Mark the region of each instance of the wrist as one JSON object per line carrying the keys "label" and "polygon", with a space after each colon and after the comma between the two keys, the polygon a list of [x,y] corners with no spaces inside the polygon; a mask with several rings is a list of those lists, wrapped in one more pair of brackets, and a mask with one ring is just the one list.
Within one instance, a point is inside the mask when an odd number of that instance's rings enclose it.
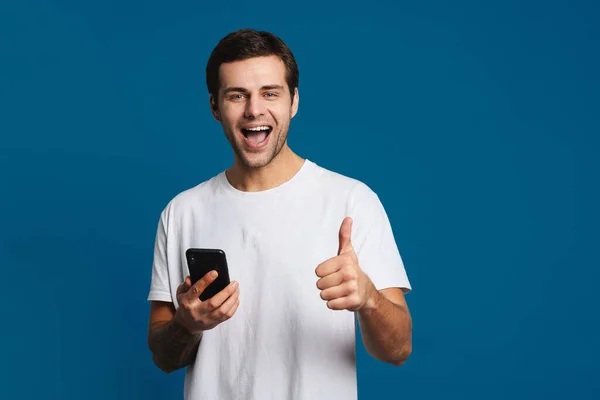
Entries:
{"label": "wrist", "polygon": [[194,336],[202,333],[200,331],[196,332],[189,327],[185,322],[182,314],[178,309],[173,319],[170,321],[171,329],[179,335],[188,336]]}
{"label": "wrist", "polygon": [[359,311],[369,313],[375,311],[379,307],[381,295],[371,282],[369,291],[365,302]]}

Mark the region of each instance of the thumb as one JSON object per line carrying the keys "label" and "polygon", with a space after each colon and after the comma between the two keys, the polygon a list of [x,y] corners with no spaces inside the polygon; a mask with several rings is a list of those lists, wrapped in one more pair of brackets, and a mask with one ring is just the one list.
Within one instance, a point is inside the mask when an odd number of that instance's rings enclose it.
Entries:
{"label": "thumb", "polygon": [[339,233],[339,243],[338,256],[348,251],[352,250],[351,236],[352,226],[352,218],[346,217],[343,221]]}

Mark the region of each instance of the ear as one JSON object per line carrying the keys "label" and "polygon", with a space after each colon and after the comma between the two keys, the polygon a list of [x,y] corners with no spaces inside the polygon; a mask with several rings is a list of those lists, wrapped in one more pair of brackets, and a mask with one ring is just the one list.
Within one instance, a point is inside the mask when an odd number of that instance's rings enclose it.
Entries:
{"label": "ear", "polygon": [[217,102],[212,94],[211,93],[209,99],[211,111],[213,116],[217,121],[221,122],[221,117]]}
{"label": "ear", "polygon": [[298,88],[295,88],[294,93],[292,107],[292,113],[291,118],[292,118],[297,114],[299,105],[299,93]]}

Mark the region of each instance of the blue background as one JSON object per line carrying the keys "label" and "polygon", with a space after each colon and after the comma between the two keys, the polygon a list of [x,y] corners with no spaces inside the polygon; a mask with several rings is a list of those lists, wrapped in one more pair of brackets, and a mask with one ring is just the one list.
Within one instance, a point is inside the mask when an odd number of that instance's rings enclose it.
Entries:
{"label": "blue background", "polygon": [[407,297],[414,321],[414,355],[399,369],[374,361],[359,347],[359,398],[477,399],[600,398],[597,294],[598,248],[599,41],[598,6],[591,2],[467,2],[423,1],[395,6],[392,1],[346,2],[196,2],[21,0],[0,4],[0,145],[1,209],[0,252],[2,307],[0,399],[181,399],[184,371],[166,375],[153,365],[146,344],[148,290],[154,237],[160,211],[173,196],[230,166],[232,154],[220,127],[210,115],[203,71],[210,52],[222,35],[245,26],[273,31],[290,45],[300,64],[300,110],[292,125],[290,144],[299,154],[338,172],[363,180],[379,194],[388,212],[414,291]]}

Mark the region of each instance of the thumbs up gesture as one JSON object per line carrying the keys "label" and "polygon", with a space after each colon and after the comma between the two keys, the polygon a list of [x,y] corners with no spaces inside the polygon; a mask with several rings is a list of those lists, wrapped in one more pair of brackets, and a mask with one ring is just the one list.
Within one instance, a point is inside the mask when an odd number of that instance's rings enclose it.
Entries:
{"label": "thumbs up gesture", "polygon": [[351,242],[352,220],[349,216],[343,220],[339,233],[339,242],[338,255],[320,264],[315,271],[318,277],[317,286],[321,291],[321,298],[326,301],[328,308],[335,310],[342,310],[357,311],[361,309],[371,307],[376,290],[375,286],[359,266],[358,259]]}

